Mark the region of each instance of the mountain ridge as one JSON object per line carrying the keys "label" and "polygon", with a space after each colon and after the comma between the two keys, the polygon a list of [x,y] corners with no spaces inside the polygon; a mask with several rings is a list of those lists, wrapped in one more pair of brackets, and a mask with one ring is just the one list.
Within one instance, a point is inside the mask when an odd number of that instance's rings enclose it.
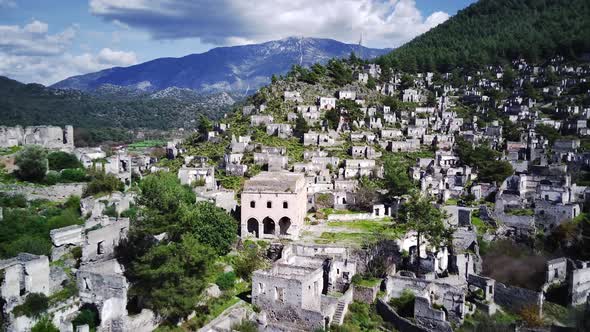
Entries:
{"label": "mountain ridge", "polygon": [[125,87],[135,86],[148,91],[157,91],[172,87],[192,89],[200,93],[232,92],[245,94],[269,83],[272,75],[284,74],[295,64],[310,66],[315,63],[324,63],[333,58],[341,58],[347,56],[352,52],[361,53],[366,60],[388,53],[392,49],[380,49],[368,48],[353,44],[347,44],[332,39],[288,37],[280,40],[270,41],[258,44],[218,47],[203,53],[191,54],[177,58],[171,57],[159,58],[128,67],[115,67],[92,73],[74,76],[51,85],[52,88],[75,89],[86,91],[97,90],[103,83]]}

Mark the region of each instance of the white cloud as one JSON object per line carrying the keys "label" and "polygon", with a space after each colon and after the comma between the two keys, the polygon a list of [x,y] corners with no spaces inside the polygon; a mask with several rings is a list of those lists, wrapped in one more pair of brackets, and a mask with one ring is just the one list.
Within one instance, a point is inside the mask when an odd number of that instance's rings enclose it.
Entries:
{"label": "white cloud", "polygon": [[92,13],[107,20],[148,31],[156,39],[198,38],[203,42],[218,45],[230,45],[241,43],[257,42],[297,35],[331,38],[347,42],[356,42],[362,32],[365,43],[369,46],[388,47],[398,46],[448,19],[449,15],[443,12],[436,12],[427,17],[423,17],[414,0],[252,0],[218,0],[202,1],[180,0],[135,0],[122,2],[117,0],[90,0],[90,9]]}
{"label": "white cloud", "polygon": [[66,48],[70,45],[77,32],[77,27],[73,26],[68,28],[61,32],[56,34],[48,34],[48,24],[35,20],[30,23],[22,27],[15,25],[0,25],[0,51],[15,55],[53,55],[63,53]]}
{"label": "white cloud", "polygon": [[24,82],[36,82],[44,84],[54,83],[70,76],[92,72],[115,66],[127,66],[135,64],[139,61],[135,53],[104,48],[95,54],[89,51],[79,54],[72,54],[70,48],[78,30],[78,26],[72,26],[57,34],[48,34],[49,28],[46,23],[35,20],[21,27],[17,26],[0,25],[0,74]]}

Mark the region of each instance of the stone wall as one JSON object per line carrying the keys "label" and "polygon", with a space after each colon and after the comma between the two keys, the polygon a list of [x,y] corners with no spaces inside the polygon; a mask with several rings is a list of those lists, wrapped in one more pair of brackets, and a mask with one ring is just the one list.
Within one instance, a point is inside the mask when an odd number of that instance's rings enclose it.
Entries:
{"label": "stone wall", "polygon": [[28,200],[45,199],[51,201],[63,201],[72,196],[77,196],[81,197],[87,184],[85,183],[73,183],[69,184],[59,184],[51,186],[20,185],[0,185],[0,192],[3,192],[13,194],[23,194]]}
{"label": "stone wall", "polygon": [[571,299],[570,302],[573,305],[578,305],[586,303],[588,296],[590,293],[590,265],[586,262],[576,262],[577,264],[576,269],[574,270],[568,275],[569,293]]}
{"label": "stone wall", "polygon": [[396,313],[394,309],[381,299],[377,300],[376,308],[379,315],[386,321],[392,324],[397,330],[407,332],[431,332],[427,329],[422,327],[417,326],[407,319],[400,316]]}
{"label": "stone wall", "polygon": [[539,311],[539,315],[542,315],[543,297],[543,293],[517,287],[509,286],[496,282],[494,298],[494,301],[501,306],[517,312],[526,307],[533,306],[537,306]]}
{"label": "stone wall", "polygon": [[451,332],[453,331],[450,325],[450,323],[446,321],[446,315],[444,311],[440,309],[436,309],[432,307],[428,298],[418,296],[415,298],[414,307],[414,314],[415,318],[419,325],[424,327],[429,330],[440,332]]}
{"label": "stone wall", "polygon": [[354,294],[353,296],[355,301],[371,304],[374,302],[380,289],[380,283],[379,283],[372,287],[367,287],[356,285],[354,285]]}

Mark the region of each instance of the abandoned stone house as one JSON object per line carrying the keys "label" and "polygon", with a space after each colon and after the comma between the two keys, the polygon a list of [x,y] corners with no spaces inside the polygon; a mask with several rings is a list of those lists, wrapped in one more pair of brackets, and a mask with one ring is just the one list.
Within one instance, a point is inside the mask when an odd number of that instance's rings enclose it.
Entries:
{"label": "abandoned stone house", "polygon": [[405,102],[416,102],[416,103],[421,101],[422,97],[421,93],[415,89],[407,89],[403,91],[402,97],[402,101]]}
{"label": "abandoned stone house", "polygon": [[4,308],[0,308],[5,312],[9,312],[16,306],[22,303],[28,294],[35,293],[41,293],[49,296],[51,292],[49,273],[50,275],[49,259],[45,256],[39,256],[25,253],[21,253],[15,257],[4,260],[0,260],[0,271],[3,277],[0,286],[0,293],[1,297],[5,302]]}
{"label": "abandoned stone house", "polygon": [[114,258],[115,251],[115,247],[119,244],[121,240],[125,238],[129,229],[129,218],[106,218],[95,226],[86,230],[86,234],[84,243],[82,247],[82,262],[103,261]]}
{"label": "abandoned stone house", "polygon": [[91,168],[94,164],[94,160],[102,159],[106,157],[106,153],[99,147],[94,148],[77,148],[74,150],[74,154],[82,164],[84,168]]}
{"label": "abandoned stone house", "polygon": [[[287,245],[283,250],[281,258],[275,262],[270,269],[254,271],[252,280],[252,303],[261,309],[260,317],[266,328],[280,330],[303,329],[308,331],[327,328],[331,325],[341,325],[348,307],[353,299],[353,288],[349,287],[353,276],[357,271],[356,261],[349,256],[348,249],[340,247],[297,245]],[[331,295],[341,291],[343,295]]]}
{"label": "abandoned stone house", "polygon": [[369,146],[353,146],[351,149],[351,154],[353,158],[358,158],[375,159],[380,157],[381,153],[377,152],[373,147]]}
{"label": "abandoned stone house", "polygon": [[297,239],[305,218],[307,202],[305,179],[303,174],[284,172],[263,172],[246,181],[241,196],[241,237],[253,236],[257,238],[282,238]]}
{"label": "abandoned stone house", "polygon": [[345,159],[344,174],[344,178],[347,179],[358,178],[366,176],[369,177],[378,176],[378,171],[375,160],[367,159]]}
{"label": "abandoned stone house", "polygon": [[320,110],[326,110],[335,109],[336,107],[336,100],[338,99],[331,97],[318,97],[318,105]]}
{"label": "abandoned stone house", "polygon": [[567,289],[566,304],[575,306],[586,303],[590,294],[590,262],[587,262],[563,258],[559,258],[548,261],[546,267],[546,281],[543,287],[543,291],[547,292],[552,286],[563,287]]}
{"label": "abandoned stone house", "polygon": [[250,117],[251,121],[251,126],[257,126],[270,124],[274,122],[273,116],[269,115],[253,115]]}
{"label": "abandoned stone house", "polygon": [[291,137],[293,133],[293,130],[290,124],[285,124],[271,123],[266,125],[266,131],[267,135],[277,136],[285,139]]}
{"label": "abandoned stone house", "polygon": [[20,126],[12,127],[6,127],[2,126],[0,129],[0,147],[10,147],[26,145],[39,145],[49,149],[57,149],[74,150],[74,130],[72,126],[66,126],[63,128],[52,126],[33,126],[24,128]]}
{"label": "abandoned stone house", "polygon": [[342,99],[355,100],[357,95],[355,91],[345,90],[340,90],[342,91],[338,91],[338,99]]}
{"label": "abandoned stone house", "polygon": [[283,95],[284,101],[289,102],[302,102],[303,100],[301,96],[301,93],[297,91],[284,91]]}
{"label": "abandoned stone house", "polygon": [[326,133],[321,133],[313,132],[309,132],[304,134],[303,142],[304,146],[321,146],[319,147],[327,146],[331,146],[335,145],[336,141],[335,140],[330,134]]}
{"label": "abandoned stone house", "polygon": [[179,169],[178,173],[178,177],[182,185],[183,184],[204,187],[207,189],[212,190],[216,188],[215,175],[214,167],[188,167],[184,166]]}

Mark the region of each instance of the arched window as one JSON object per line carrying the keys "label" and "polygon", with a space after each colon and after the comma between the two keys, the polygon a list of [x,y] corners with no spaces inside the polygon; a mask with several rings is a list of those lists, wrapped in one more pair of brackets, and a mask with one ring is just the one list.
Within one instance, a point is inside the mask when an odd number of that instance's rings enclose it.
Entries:
{"label": "arched window", "polygon": [[283,207],[284,209],[288,209],[288,202],[284,201],[286,202],[283,202]]}
{"label": "arched window", "polygon": [[272,202],[271,201],[267,201],[267,208],[272,208]]}
{"label": "arched window", "polygon": [[250,207],[252,208],[255,208],[256,205],[255,201],[251,201],[250,203]]}

